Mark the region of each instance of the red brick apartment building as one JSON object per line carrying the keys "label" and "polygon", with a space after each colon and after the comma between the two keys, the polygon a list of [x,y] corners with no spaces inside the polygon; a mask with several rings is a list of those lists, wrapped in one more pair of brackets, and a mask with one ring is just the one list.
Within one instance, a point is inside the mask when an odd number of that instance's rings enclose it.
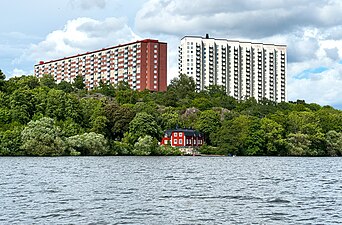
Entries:
{"label": "red brick apartment building", "polygon": [[130,87],[135,90],[167,91],[167,43],[159,42],[158,40],[146,39],[134,42],[85,53],[47,62],[42,61],[38,64],[34,66],[34,73],[37,78],[41,77],[45,74],[49,74],[53,76],[57,83],[63,81],[72,82],[78,74],[82,76],[87,89],[92,89],[98,85],[101,79],[105,83],[116,84],[121,81],[125,81],[129,83]]}

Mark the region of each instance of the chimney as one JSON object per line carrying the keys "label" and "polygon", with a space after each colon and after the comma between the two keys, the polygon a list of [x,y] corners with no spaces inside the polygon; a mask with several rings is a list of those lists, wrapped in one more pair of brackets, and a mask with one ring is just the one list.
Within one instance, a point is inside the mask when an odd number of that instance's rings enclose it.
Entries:
{"label": "chimney", "polygon": [[207,33],[206,35],[206,39],[209,39],[209,34]]}

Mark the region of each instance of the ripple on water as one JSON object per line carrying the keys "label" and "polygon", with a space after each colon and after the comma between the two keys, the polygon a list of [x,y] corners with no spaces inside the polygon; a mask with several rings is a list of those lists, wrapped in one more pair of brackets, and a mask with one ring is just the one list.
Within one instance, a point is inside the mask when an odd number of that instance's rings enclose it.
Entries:
{"label": "ripple on water", "polygon": [[342,224],[340,213],[342,209],[342,200],[341,196],[342,184],[340,177],[342,166],[339,158],[319,158],[225,157],[219,158],[207,157],[71,157],[49,158],[10,158],[2,157],[0,161],[0,224],[150,224]]}

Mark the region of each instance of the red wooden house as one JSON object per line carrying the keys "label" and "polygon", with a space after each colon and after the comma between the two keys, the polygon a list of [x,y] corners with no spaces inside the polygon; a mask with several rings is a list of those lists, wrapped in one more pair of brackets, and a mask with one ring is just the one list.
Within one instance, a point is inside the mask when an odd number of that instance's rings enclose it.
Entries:
{"label": "red wooden house", "polygon": [[204,135],[199,132],[195,130],[189,129],[174,129],[172,130],[166,130],[164,134],[164,136],[160,143],[160,145],[166,145],[170,144],[173,147],[179,147],[192,148],[202,146],[204,143]]}

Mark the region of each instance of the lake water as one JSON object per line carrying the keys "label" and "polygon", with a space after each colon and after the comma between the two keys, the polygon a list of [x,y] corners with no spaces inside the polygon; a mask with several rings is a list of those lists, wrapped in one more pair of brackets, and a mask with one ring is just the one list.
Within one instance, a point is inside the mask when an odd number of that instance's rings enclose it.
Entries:
{"label": "lake water", "polygon": [[273,224],[342,224],[342,158],[301,158],[251,157],[69,157],[47,158],[21,157],[15,158],[1,157],[0,162],[0,224]]}

